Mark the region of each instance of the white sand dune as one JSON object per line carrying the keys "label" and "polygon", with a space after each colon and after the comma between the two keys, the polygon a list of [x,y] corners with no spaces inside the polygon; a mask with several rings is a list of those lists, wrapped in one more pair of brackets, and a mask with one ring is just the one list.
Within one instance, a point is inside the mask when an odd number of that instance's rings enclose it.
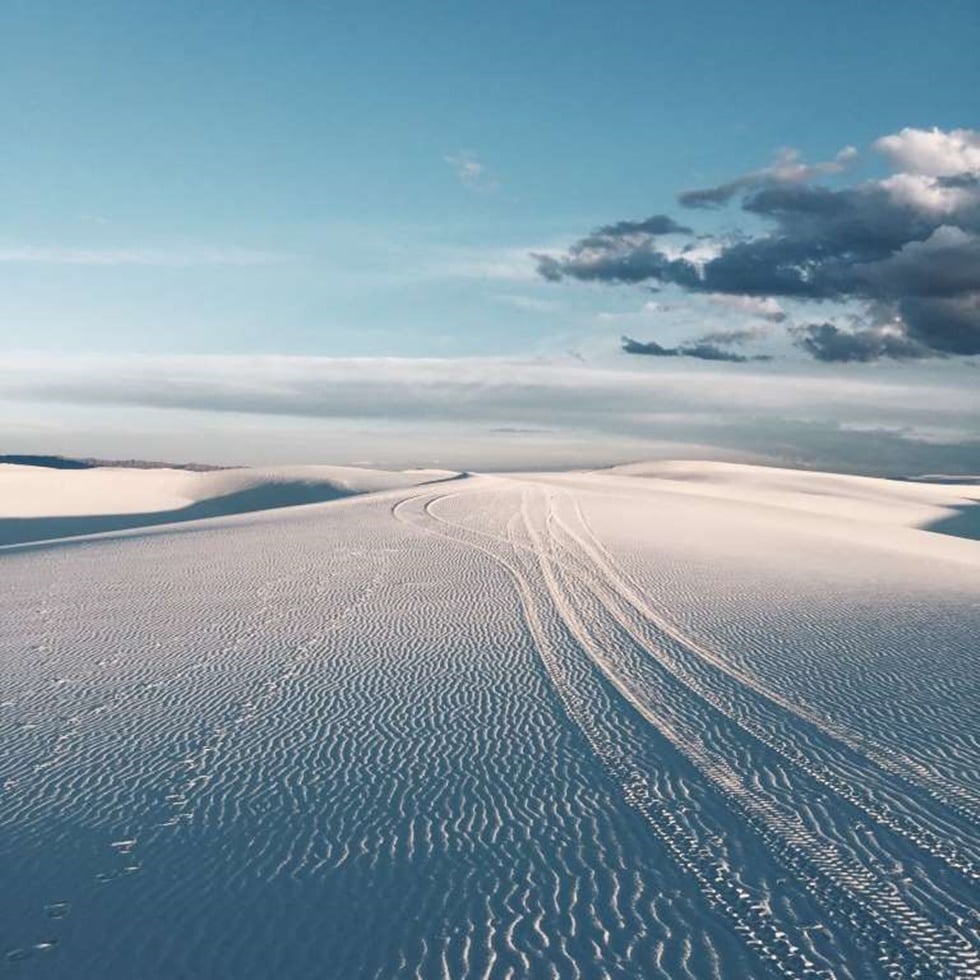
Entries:
{"label": "white sand dune", "polygon": [[74,470],[60,470],[34,466],[0,464],[0,545],[80,535],[138,526],[200,519],[303,504],[319,503],[352,495],[413,486],[454,477],[456,473],[439,470],[415,470],[399,472],[336,466],[300,466],[269,468],[239,468],[201,472],[163,468],[146,469],[103,467]]}
{"label": "white sand dune", "polygon": [[710,461],[657,461],[623,465],[604,471],[612,475],[636,477],[656,482],[661,489],[848,519],[854,521],[922,528],[952,515],[957,509],[980,501],[980,487],[974,483],[919,482]]}
{"label": "white sand dune", "polygon": [[964,489],[686,462],[592,473],[485,476],[367,493],[325,503],[166,527],[5,549],[0,555],[0,868],[0,954],[39,977],[244,978],[451,977],[526,978],[974,977],[980,974],[976,888],[980,875],[980,720],[977,707],[980,543],[913,527],[972,504]]}

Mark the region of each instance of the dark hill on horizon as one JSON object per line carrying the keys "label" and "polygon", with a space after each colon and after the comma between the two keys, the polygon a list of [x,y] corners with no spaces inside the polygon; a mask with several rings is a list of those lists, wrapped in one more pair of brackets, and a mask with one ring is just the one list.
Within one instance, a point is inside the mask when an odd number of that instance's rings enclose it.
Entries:
{"label": "dark hill on horizon", "polygon": [[204,472],[235,468],[234,467],[197,463],[175,463],[163,461],[138,460],[134,459],[122,460],[111,460],[96,458],[75,458],[55,455],[15,454],[0,454],[0,464],[24,465],[63,470],[73,470],[106,467],[141,469],[160,469],[164,468]]}

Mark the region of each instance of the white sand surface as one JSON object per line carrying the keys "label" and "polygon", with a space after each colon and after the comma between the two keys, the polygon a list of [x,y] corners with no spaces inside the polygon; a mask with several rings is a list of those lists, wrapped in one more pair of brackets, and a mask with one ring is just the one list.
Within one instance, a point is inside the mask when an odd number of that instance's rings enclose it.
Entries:
{"label": "white sand surface", "polygon": [[9,548],[0,552],[0,958],[27,977],[246,978],[372,977],[793,978],[977,977],[980,973],[976,887],[980,877],[980,647],[980,542],[909,526],[958,508],[975,490],[706,464],[655,465],[618,472],[478,476],[284,508]]}
{"label": "white sand surface", "polygon": [[602,471],[614,476],[627,476],[653,481],[663,490],[743,502],[871,523],[921,527],[946,517],[958,507],[980,501],[980,486],[973,484],[920,482],[712,461],[658,461],[623,465]]}

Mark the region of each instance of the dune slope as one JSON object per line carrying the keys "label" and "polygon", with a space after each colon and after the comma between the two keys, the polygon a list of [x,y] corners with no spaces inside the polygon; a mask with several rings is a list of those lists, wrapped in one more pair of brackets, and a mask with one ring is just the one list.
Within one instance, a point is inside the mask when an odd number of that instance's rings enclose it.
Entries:
{"label": "dune slope", "polygon": [[348,496],[439,481],[458,475],[441,469],[398,472],[334,466],[299,466],[270,469],[244,468],[205,472],[163,468],[145,469],[99,467],[68,472],[31,466],[0,465],[0,546],[207,518],[328,501]]}

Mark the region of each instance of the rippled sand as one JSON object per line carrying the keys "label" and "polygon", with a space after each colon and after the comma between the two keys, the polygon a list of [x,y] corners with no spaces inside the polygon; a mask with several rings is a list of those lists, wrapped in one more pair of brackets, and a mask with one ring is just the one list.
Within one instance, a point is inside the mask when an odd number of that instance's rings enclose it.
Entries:
{"label": "rippled sand", "polygon": [[[556,977],[978,977],[977,897],[980,874],[980,731],[976,682],[980,618],[980,543],[900,526],[934,504],[897,488],[899,517],[871,519],[872,486],[795,483],[766,493],[663,472],[475,477],[312,505],[0,551],[0,975],[67,978]],[[864,510],[834,503],[849,493],[862,497]]]}

